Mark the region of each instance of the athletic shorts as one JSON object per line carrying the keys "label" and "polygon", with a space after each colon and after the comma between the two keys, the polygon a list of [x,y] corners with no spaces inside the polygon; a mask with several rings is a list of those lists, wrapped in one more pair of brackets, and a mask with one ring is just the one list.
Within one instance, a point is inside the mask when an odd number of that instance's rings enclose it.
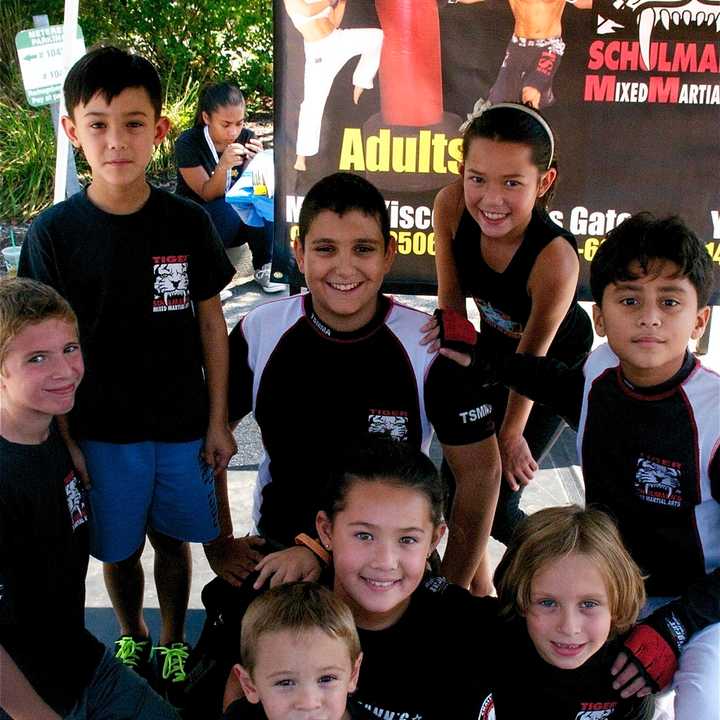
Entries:
{"label": "athletic shorts", "polygon": [[513,35],[506,49],[506,54],[496,80],[489,93],[490,103],[507,102],[522,102],[522,92],[524,87],[533,87],[541,93],[540,107],[550,105],[553,101],[552,83],[565,49],[565,44],[561,38],[537,39],[528,39]]}
{"label": "athletic shorts", "polygon": [[142,545],[148,528],[178,540],[204,543],[215,539],[219,532],[214,473],[200,456],[203,440],[182,443],[144,442],[127,444],[86,441],[81,442],[90,477],[90,551],[93,556],[104,562],[117,562],[127,559]]}

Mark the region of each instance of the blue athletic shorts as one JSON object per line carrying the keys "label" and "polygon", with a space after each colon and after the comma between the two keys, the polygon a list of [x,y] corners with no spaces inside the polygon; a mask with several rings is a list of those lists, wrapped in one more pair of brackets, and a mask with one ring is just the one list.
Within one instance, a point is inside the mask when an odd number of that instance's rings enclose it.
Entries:
{"label": "blue athletic shorts", "polygon": [[216,538],[219,532],[213,470],[201,458],[202,440],[183,443],[145,442],[125,444],[90,441],[81,442],[91,481],[90,496],[90,551],[93,556],[104,562],[118,562],[128,558],[142,545],[148,528],[178,540],[204,543]]}

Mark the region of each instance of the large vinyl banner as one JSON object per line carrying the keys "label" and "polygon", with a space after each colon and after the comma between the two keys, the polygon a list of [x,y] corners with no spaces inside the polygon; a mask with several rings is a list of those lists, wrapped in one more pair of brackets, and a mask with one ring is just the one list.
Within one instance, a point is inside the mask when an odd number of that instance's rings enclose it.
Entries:
{"label": "large vinyl banner", "polygon": [[705,242],[716,264],[720,266],[720,5],[717,0],[470,0],[453,3],[431,0],[341,0],[333,5],[326,0],[276,0],[276,104],[277,230],[290,240],[297,231],[298,212],[305,193],[318,178],[341,169],[363,174],[384,192],[400,254],[389,280],[411,292],[435,287],[432,205],[437,189],[457,179],[461,155],[459,127],[478,99],[528,101],[541,108],[556,132],[559,175],[551,216],[577,236],[582,268],[583,297],[587,297],[588,265],[605,233],[630,213],[646,209],[658,214],[679,213]]}

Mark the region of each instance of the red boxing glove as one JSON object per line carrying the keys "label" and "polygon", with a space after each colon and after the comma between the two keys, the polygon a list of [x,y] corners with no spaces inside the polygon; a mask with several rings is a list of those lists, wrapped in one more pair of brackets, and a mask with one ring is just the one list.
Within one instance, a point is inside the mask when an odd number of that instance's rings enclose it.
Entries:
{"label": "red boxing glove", "polygon": [[473,355],[477,338],[476,332],[473,324],[460,313],[451,309],[435,309],[434,314],[438,324],[440,343],[442,347]]}
{"label": "red boxing glove", "polygon": [[655,630],[648,624],[638,624],[630,633],[624,642],[625,648],[649,678],[656,684],[659,690],[669,685],[677,668],[677,659],[674,648]]}

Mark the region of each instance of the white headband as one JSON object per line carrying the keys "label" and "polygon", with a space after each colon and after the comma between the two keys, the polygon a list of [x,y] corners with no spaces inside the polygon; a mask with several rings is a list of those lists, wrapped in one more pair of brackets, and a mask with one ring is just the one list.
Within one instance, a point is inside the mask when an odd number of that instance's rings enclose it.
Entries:
{"label": "white headband", "polygon": [[543,117],[533,109],[525,105],[513,103],[501,103],[493,104],[488,100],[483,100],[481,97],[474,105],[472,113],[468,114],[466,121],[462,123],[458,129],[460,133],[464,133],[473,121],[481,116],[485,112],[498,108],[510,108],[524,112],[529,115],[538,122],[547,134],[550,142],[550,157],[548,163],[547,170],[551,167],[554,156],[554,152],[555,142],[553,133],[549,125]]}

